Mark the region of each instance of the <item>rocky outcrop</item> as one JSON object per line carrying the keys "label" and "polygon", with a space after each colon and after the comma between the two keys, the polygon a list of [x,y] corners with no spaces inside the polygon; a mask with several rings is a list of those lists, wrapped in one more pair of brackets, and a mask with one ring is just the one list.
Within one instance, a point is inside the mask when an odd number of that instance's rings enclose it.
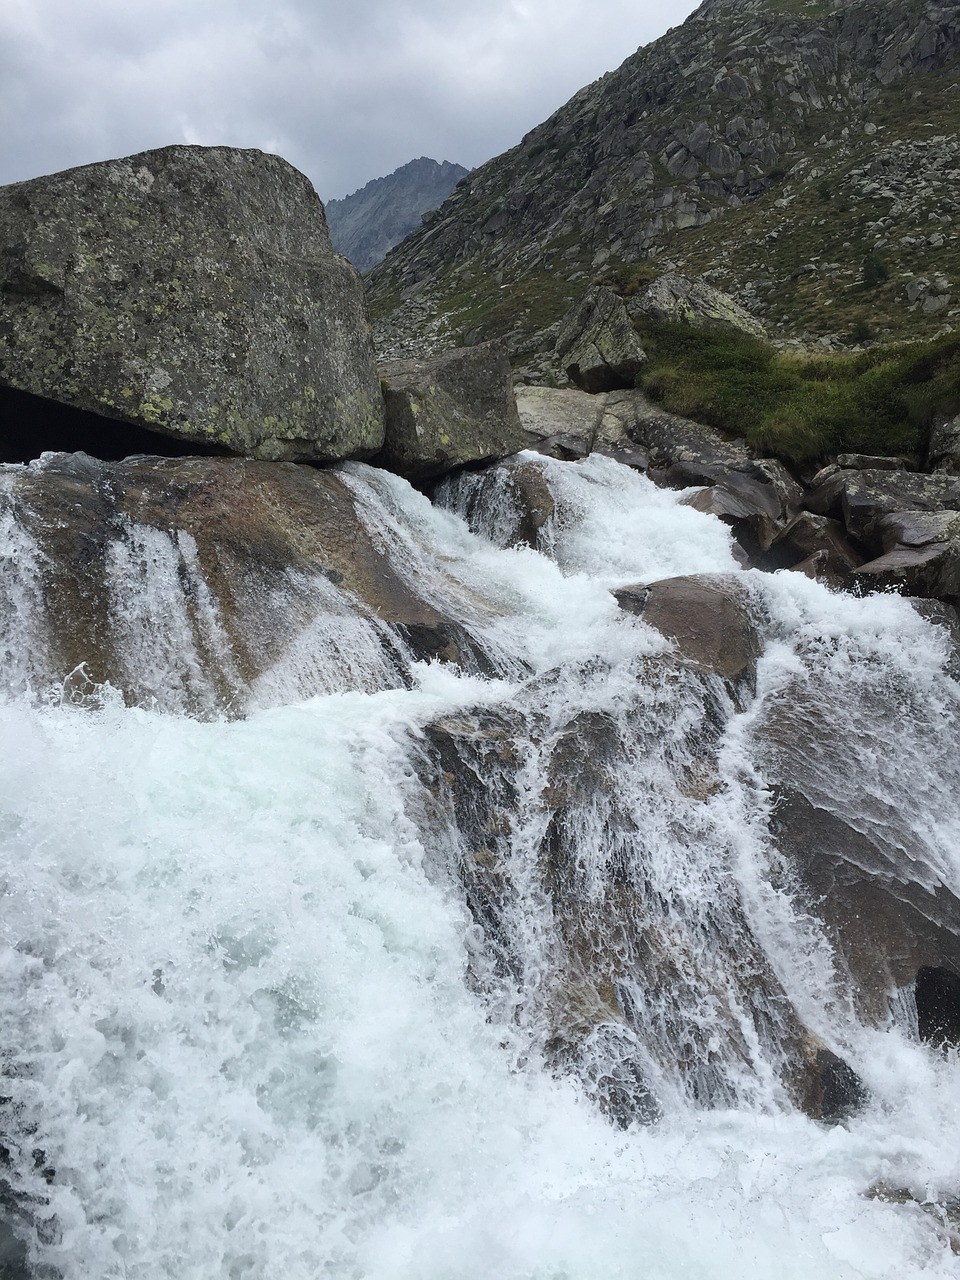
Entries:
{"label": "rocky outcrop", "polygon": [[928,452],[928,464],[932,470],[943,471],[955,474],[960,473],[960,414],[951,419],[936,424],[931,433]]}
{"label": "rocky outcrop", "polygon": [[28,634],[21,652],[3,654],[7,684],[37,690],[59,685],[81,697],[108,681],[129,702],[198,715],[243,714],[246,709],[339,689],[402,686],[414,658],[452,660],[480,673],[493,669],[462,623],[429,604],[409,578],[409,564],[375,532],[362,479],[340,472],[238,459],[141,457],[114,464],[63,454],[46,456],[42,464],[7,471],[1,496],[4,516],[13,515],[22,532],[5,590]]}
{"label": "rocky outcrop", "polygon": [[623,301],[609,289],[595,286],[588,290],[562,319],[555,349],[555,359],[572,383],[587,392],[594,393],[632,387],[646,358],[626,311]]}
{"label": "rocky outcrop", "polygon": [[362,289],[356,271],[331,249],[321,204],[306,178],[277,157],[229,148],[174,146],[0,188],[0,385],[182,440],[182,442],[262,459],[324,461],[374,453],[383,441],[383,413]]}
{"label": "rocky outcrop", "polygon": [[674,274],[666,274],[656,278],[627,300],[627,311],[633,319],[642,317],[663,323],[682,324],[701,329],[734,329],[762,339],[765,335],[764,326],[734,299],[700,279]]}
{"label": "rocky outcrop", "polygon": [[898,590],[909,596],[933,597],[954,604],[960,603],[960,510],[934,512],[899,512],[881,517],[877,529],[885,548],[884,553],[858,568],[853,579],[866,590]]}
{"label": "rocky outcrop", "polygon": [[389,175],[372,180],[363,187],[342,199],[330,199],[325,202],[325,210],[333,246],[362,272],[366,272],[383,259],[387,252],[420,226],[425,216],[438,208],[458,183],[470,172],[460,165],[445,161],[441,163],[421,156],[400,167]]}
{"label": "rocky outcrop", "polygon": [[512,454],[523,448],[525,443],[510,380],[509,364],[503,344],[486,344],[469,348],[456,348],[426,360],[389,362],[379,367],[386,412],[386,431],[383,451],[376,459],[378,465],[417,481],[434,478],[454,468]]}

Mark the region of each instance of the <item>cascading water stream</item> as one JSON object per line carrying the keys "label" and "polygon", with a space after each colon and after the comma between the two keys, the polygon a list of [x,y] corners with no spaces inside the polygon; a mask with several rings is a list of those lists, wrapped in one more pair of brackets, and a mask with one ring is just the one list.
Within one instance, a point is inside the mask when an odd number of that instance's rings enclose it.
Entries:
{"label": "cascading water stream", "polygon": [[[959,702],[944,635],[898,598],[837,596],[798,575],[742,575],[766,642],[752,698],[676,659],[662,635],[619,608],[610,590],[679,574],[736,571],[725,528],[606,458],[575,464],[538,460],[557,504],[540,546],[513,546],[509,511],[478,535],[467,527],[470,479],[435,507],[397,478],[354,464],[341,472],[371,537],[433,609],[460,620],[496,676],[416,660],[323,575],[274,586],[298,619],[289,648],[247,688],[226,625],[224,589],[206,578],[188,535],[124,524],[107,550],[111,640],[148,696],[133,707],[107,685],[78,705],[41,682],[57,646],[43,598],[44,548],[12,513],[20,468],[6,468],[0,547],[7,696],[0,710],[6,766],[0,777],[3,1055],[1,1209],[35,1276],[381,1280],[669,1280],[684,1276],[847,1280],[955,1275],[945,1224],[919,1202],[945,1203],[960,1190],[960,1063],[916,1040],[907,992],[888,1018],[865,1018],[856,984],[810,905],[785,842],[771,835],[787,797],[855,827],[878,859],[867,871],[935,893],[960,894],[956,735]],[[862,1110],[830,1128],[798,1109],[794,1073],[809,1034],[852,1066],[870,1093]],[[913,1195],[895,1204],[865,1194],[880,1182]],[[229,720],[215,710],[242,695],[246,718]]]}

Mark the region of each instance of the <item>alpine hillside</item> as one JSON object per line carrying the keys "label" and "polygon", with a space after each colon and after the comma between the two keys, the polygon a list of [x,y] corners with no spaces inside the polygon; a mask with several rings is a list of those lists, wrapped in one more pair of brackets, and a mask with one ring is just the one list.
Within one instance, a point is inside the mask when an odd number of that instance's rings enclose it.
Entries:
{"label": "alpine hillside", "polygon": [[571,301],[595,280],[629,292],[631,282],[669,269],[702,276],[752,310],[773,336],[830,345],[876,337],[931,336],[960,317],[960,7],[942,0],[706,0],[689,19],[580,92],[509,151],[480,167],[372,273],[369,283],[381,348],[395,352],[508,334],[518,364],[553,345],[554,325]]}

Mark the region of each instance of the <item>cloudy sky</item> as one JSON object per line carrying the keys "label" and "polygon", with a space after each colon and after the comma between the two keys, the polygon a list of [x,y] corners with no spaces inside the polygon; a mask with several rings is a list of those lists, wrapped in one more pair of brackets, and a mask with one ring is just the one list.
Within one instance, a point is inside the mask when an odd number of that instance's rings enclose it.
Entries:
{"label": "cloudy sky", "polygon": [[421,154],[473,167],[512,145],[577,90],[683,19],[697,6],[689,0],[269,0],[0,0],[0,184],[174,142],[252,146],[281,154],[309,175],[323,198],[339,197]]}

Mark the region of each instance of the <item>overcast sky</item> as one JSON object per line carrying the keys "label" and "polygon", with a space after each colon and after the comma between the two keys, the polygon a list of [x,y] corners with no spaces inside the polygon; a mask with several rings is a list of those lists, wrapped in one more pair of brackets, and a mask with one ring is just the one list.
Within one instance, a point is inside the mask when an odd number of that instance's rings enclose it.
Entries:
{"label": "overcast sky", "polygon": [[252,146],[279,153],[309,175],[322,198],[340,197],[421,154],[473,167],[508,148],[580,88],[686,17],[697,6],[689,0],[268,0],[0,0],[0,184],[175,142]]}

